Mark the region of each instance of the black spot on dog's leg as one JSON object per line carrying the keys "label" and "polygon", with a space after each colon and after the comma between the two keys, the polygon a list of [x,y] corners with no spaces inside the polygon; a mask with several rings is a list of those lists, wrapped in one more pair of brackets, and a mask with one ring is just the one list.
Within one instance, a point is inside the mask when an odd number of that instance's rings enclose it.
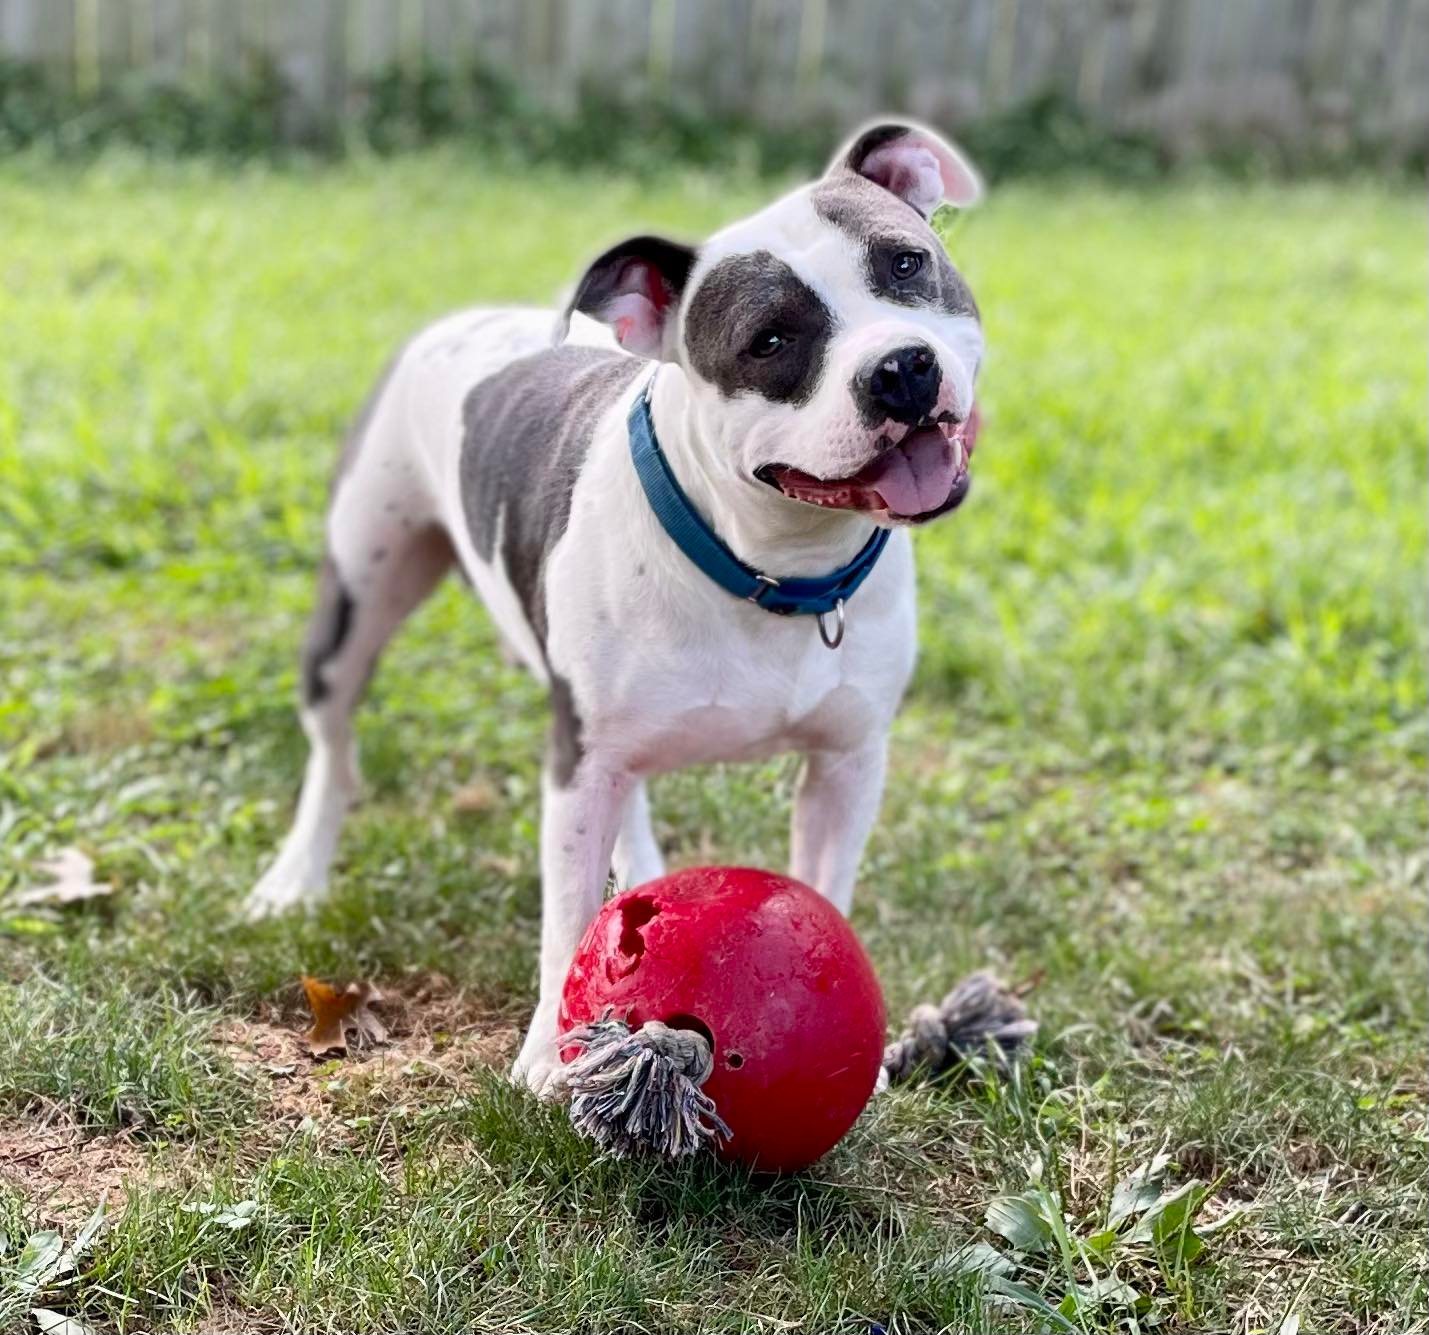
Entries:
{"label": "black spot on dog's leg", "polygon": [[551,676],[550,696],[552,716],[550,740],[550,760],[552,776],[559,787],[568,786],[583,755],[582,723],[576,707],[568,680],[553,672]]}
{"label": "black spot on dog's leg", "polygon": [[329,696],[329,689],[323,678],[324,667],[340,653],[352,629],[356,604],[342,584],[338,571],[331,558],[325,558],[320,576],[317,606],[309,625],[303,652],[303,701],[310,707],[321,703]]}

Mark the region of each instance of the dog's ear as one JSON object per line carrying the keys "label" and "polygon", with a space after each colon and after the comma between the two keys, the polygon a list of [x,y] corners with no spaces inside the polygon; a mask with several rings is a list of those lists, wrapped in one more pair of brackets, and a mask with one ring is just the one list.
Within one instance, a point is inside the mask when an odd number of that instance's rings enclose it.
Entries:
{"label": "dog's ear", "polygon": [[668,344],[676,309],[696,256],[691,247],[652,236],[639,236],[613,246],[589,265],[562,313],[556,330],[557,340],[564,339],[572,312],[579,311],[609,326],[622,347],[638,356],[664,360],[671,356]]}
{"label": "dog's ear", "polygon": [[864,128],[836,154],[828,169],[831,176],[848,170],[869,179],[907,203],[928,219],[944,201],[964,208],[973,204],[981,197],[982,185],[977,171],[953,145],[928,128],[911,123],[874,123]]}

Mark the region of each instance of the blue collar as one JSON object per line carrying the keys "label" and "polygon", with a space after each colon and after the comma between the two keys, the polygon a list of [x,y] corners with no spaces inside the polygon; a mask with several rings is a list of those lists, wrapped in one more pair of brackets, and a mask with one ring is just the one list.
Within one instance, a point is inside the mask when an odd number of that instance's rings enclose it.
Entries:
{"label": "blue collar", "polygon": [[656,438],[646,388],[637,396],[628,416],[631,455],[647,499],[666,533],[697,568],[731,595],[750,601],[769,612],[784,615],[822,615],[837,612],[841,639],[843,605],[873,569],[891,534],[880,527],[851,562],[823,577],[775,579],[754,570],[735,555],[703,519],[680,486]]}

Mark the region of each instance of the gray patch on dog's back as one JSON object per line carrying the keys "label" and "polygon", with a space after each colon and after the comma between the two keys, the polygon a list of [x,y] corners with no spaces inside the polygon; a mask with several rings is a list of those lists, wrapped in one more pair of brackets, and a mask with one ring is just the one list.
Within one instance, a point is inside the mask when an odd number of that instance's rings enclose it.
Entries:
{"label": "gray patch on dog's back", "polygon": [[[463,440],[459,468],[463,510],[476,552],[485,562],[494,559],[499,532],[501,563],[544,655],[548,636],[545,577],[548,556],[567,528],[574,486],[599,419],[642,368],[643,362],[624,354],[580,346],[562,346],[520,358],[471,389],[463,405]],[[568,682],[549,667],[552,709],[551,768],[557,783],[568,784],[582,753],[581,724]]]}
{"label": "gray patch on dog's back", "polygon": [[459,470],[463,509],[475,549],[484,561],[491,561],[500,531],[502,565],[543,648],[547,627],[543,587],[545,561],[567,526],[572,492],[597,420],[640,370],[643,363],[624,354],[580,346],[563,346],[519,358],[471,389],[463,405],[464,434]]}
{"label": "gray patch on dog's back", "polygon": [[[818,216],[855,238],[861,251],[866,281],[875,296],[901,305],[930,307],[954,315],[979,315],[969,287],[948,256],[941,240],[917,210],[876,184],[850,171],[834,175],[814,185],[810,197]],[[929,259],[913,279],[896,283],[889,270],[895,256],[906,250],[924,251]]]}
{"label": "gray patch on dog's back", "polygon": [[[766,250],[730,256],[718,262],[699,282],[684,315],[685,339],[693,369],[730,396],[748,391],[775,402],[802,405],[811,399],[823,370],[827,345],[836,322],[824,302],[788,265]],[[793,340],[786,349],[769,358],[756,358],[747,351],[755,334],[767,328],[776,329]]]}

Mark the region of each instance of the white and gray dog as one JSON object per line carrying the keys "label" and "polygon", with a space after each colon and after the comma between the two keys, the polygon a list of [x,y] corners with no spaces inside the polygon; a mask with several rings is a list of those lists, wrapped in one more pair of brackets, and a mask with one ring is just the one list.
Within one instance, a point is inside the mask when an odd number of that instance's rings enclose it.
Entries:
{"label": "white and gray dog", "polygon": [[792,819],[791,871],[846,912],[883,787],[887,733],[915,660],[915,578],[909,527],[953,510],[966,495],[982,334],[976,304],[928,221],[940,204],[970,205],[981,193],[977,175],[955,148],[922,126],[880,123],[854,137],[823,177],[694,247],[646,236],[617,245],[589,266],[564,312],[485,308],[454,314],[423,331],[399,355],[361,415],[342,456],[326,522],[327,549],[303,657],[301,721],[312,746],[293,829],[247,903],[257,916],[319,896],[357,780],[351,716],[383,646],[455,562],[469,577],[510,647],[549,688],[554,722],[542,788],[540,998],[514,1074],[542,1092],[555,1069],[558,996],[575,944],[601,904],[610,870],[624,887],[662,874],[645,787],[649,775],[701,762],[750,760],[793,750],[806,758]]}

